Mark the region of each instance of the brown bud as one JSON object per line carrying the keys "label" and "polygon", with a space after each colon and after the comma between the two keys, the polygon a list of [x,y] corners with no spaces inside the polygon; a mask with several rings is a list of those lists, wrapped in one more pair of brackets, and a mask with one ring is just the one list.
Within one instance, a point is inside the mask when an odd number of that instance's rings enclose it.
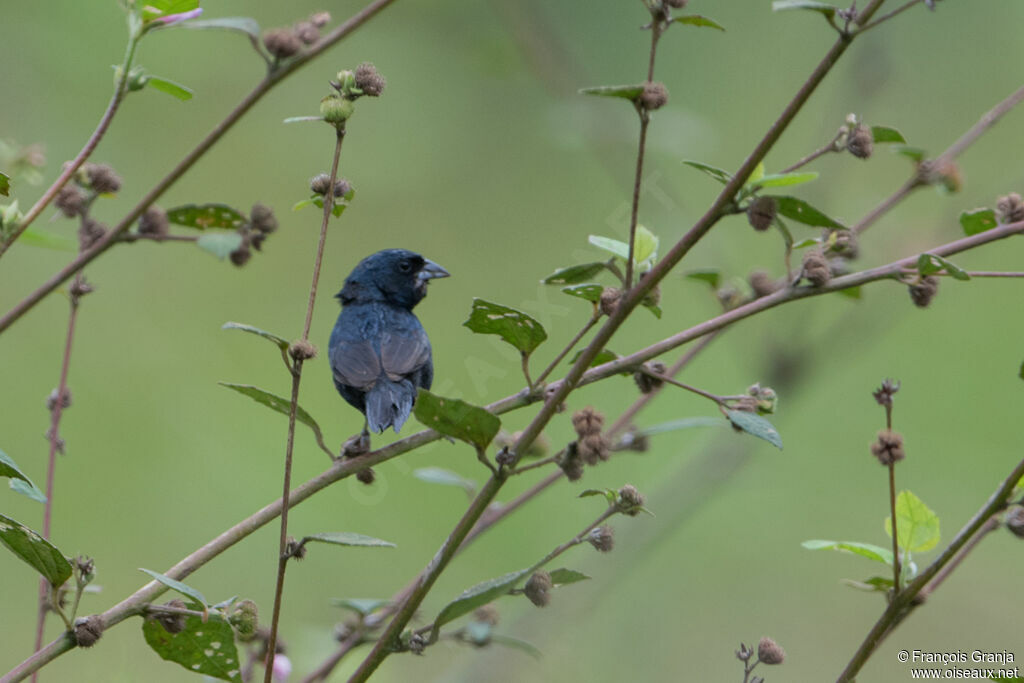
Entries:
{"label": "brown bud", "polygon": [[923,308],[928,307],[937,293],[939,285],[939,278],[932,275],[921,278],[909,286],[909,294],[916,307]]}
{"label": "brown bud", "polygon": [[1009,531],[1019,538],[1024,539],[1024,506],[1016,505],[1009,510],[1004,518],[1004,522]]}
{"label": "brown bud", "polygon": [[572,423],[578,437],[582,438],[588,435],[598,433],[602,430],[604,423],[604,418],[603,414],[589,406],[577,412],[572,416]]}
{"label": "brown bud", "polygon": [[565,454],[559,459],[558,464],[569,480],[570,481],[577,481],[583,476],[584,470],[584,463],[579,454],[577,449],[577,445],[574,441],[566,450]]}
{"label": "brown bud", "polygon": [[251,258],[252,252],[247,244],[243,243],[241,247],[229,253],[229,258],[232,264],[238,267],[244,266]]}
{"label": "brown bud", "polygon": [[751,273],[748,279],[755,296],[759,298],[770,295],[780,288],[780,284],[765,271],[759,270]]}
{"label": "brown bud", "polygon": [[996,211],[998,222],[1001,224],[1014,223],[1024,221],[1024,201],[1019,193],[1010,193],[1009,195],[1003,196],[998,199],[996,205]]}
{"label": "brown bud", "polygon": [[758,232],[767,230],[773,223],[777,215],[777,202],[772,196],[760,196],[749,204],[746,212],[749,224]]}
{"label": "brown bud", "polygon": [[285,551],[285,555],[296,560],[301,560],[305,558],[307,553],[307,549],[305,544],[300,542],[293,537],[289,537],[286,542]]}
{"label": "brown bud", "polygon": [[366,485],[374,484],[375,478],[375,471],[371,468],[367,467],[367,468],[360,470],[356,473],[356,479],[360,482]]}
{"label": "brown bud", "polygon": [[167,236],[169,229],[169,223],[166,211],[156,205],[152,205],[145,210],[140,218],[138,224],[138,230],[139,234],[161,238]]}
{"label": "brown bud", "polygon": [[948,193],[958,193],[963,187],[963,176],[957,164],[953,160],[941,159],[937,160],[927,160],[918,165],[918,178],[927,185],[942,185]]}
{"label": "brown bud", "polygon": [[802,274],[814,287],[820,287],[826,284],[831,278],[831,270],[827,260],[820,249],[812,249],[805,253],[803,261],[803,270]]}
{"label": "brown bud", "polygon": [[537,607],[543,607],[550,603],[550,590],[554,586],[549,573],[544,571],[539,571],[534,573],[526,583],[524,587],[524,592],[527,598]]}
{"label": "brown bud", "polygon": [[316,43],[320,38],[320,34],[319,30],[311,21],[297,23],[294,29],[296,35],[303,44],[310,45]]}
{"label": "brown bud", "polygon": [[268,234],[274,232],[278,227],[278,222],[271,208],[261,203],[257,203],[253,205],[250,214],[250,224],[254,230],[263,234]]}
{"label": "brown bud", "polygon": [[384,77],[380,75],[375,66],[369,62],[364,62],[357,67],[354,74],[355,85],[367,95],[376,97],[380,95],[386,85],[386,81]]}
{"label": "brown bud", "polygon": [[649,81],[644,84],[643,90],[640,96],[639,100],[642,107],[647,110],[655,110],[660,108],[668,102],[668,91],[664,84],[660,82],[651,82]]}
{"label": "brown bud", "polygon": [[589,465],[595,465],[600,461],[607,461],[610,457],[610,444],[607,437],[599,433],[594,433],[582,437],[577,443],[577,450],[581,459]]}
{"label": "brown bud", "polygon": [[[180,633],[185,629],[187,616],[183,614],[162,612],[158,612],[155,618],[167,632],[173,635]],[[179,599],[173,599],[164,604],[167,606],[178,609],[185,609],[186,605],[184,601]]]}
{"label": "brown bud", "polygon": [[409,637],[408,648],[411,653],[418,655],[422,655],[427,645],[427,641],[422,635],[414,633]]}
{"label": "brown bud", "polygon": [[[653,377],[642,370],[638,370],[633,376],[635,382],[640,390],[642,394],[648,394],[658,388],[663,384],[663,380]],[[643,366],[656,375],[664,375],[667,370],[665,364],[659,361],[653,361]]]}
{"label": "brown bud", "polygon": [[498,624],[500,620],[498,610],[491,602],[485,605],[476,609],[473,614],[474,620],[478,622],[486,623],[492,626],[494,626]]}
{"label": "brown bud", "polygon": [[602,525],[590,531],[588,535],[587,540],[594,548],[600,552],[609,552],[613,549],[614,543],[614,531],[612,527],[606,525]]}
{"label": "brown bud", "polygon": [[62,212],[65,217],[71,218],[80,215],[85,205],[85,195],[77,185],[68,183],[58,193],[54,201],[55,206]]}
{"label": "brown bud", "polygon": [[84,648],[90,648],[100,639],[105,628],[105,624],[101,615],[92,615],[86,618],[80,618],[75,621],[74,628],[74,634],[78,646]]}
{"label": "brown bud", "polygon": [[307,340],[300,339],[293,342],[289,347],[289,355],[295,360],[307,360],[315,358],[317,354],[317,350],[315,346]]}
{"label": "brown bud", "polygon": [[613,287],[605,287],[600,296],[599,305],[601,312],[605,315],[610,316],[614,315],[618,308],[622,293],[620,289]]}
{"label": "brown bud", "polygon": [[888,378],[883,381],[879,388],[875,390],[872,394],[878,404],[884,406],[891,406],[893,403],[893,395],[897,393],[901,386],[899,382]]}
{"label": "brown bud", "polygon": [[873,135],[871,129],[866,125],[860,122],[853,130],[850,134],[847,141],[847,149],[851,154],[860,159],[868,159],[871,155],[873,151]]}
{"label": "brown bud", "polygon": [[903,437],[899,434],[891,430],[887,429],[879,432],[876,441],[871,444],[871,452],[879,461],[882,465],[887,466],[905,458],[905,452],[903,446]]}
{"label": "brown bud", "polygon": [[269,53],[277,59],[280,60],[288,58],[298,53],[302,47],[302,43],[298,35],[290,28],[277,28],[266,31],[263,35],[263,43]]}
{"label": "brown bud", "polygon": [[85,251],[94,245],[106,235],[107,231],[106,227],[101,223],[91,218],[86,218],[81,222],[78,232],[80,250]]}
{"label": "brown bud", "polygon": [[[49,395],[46,402],[47,410],[51,412],[57,407],[59,393],[60,393],[58,388],[54,388]],[[70,407],[72,403],[72,398],[70,390],[65,389],[61,402],[61,409],[66,409]]]}
{"label": "brown bud", "polygon": [[644,496],[632,485],[625,485],[618,491],[617,507],[620,512],[629,516],[636,516],[640,511],[645,502]]}
{"label": "brown bud", "polygon": [[105,164],[94,164],[88,163],[84,165],[85,172],[91,189],[98,194],[116,193],[121,188],[122,182],[120,177],[114,172],[113,168]]}
{"label": "brown bud", "polygon": [[835,254],[844,258],[851,259],[856,259],[859,255],[859,247],[856,236],[851,230],[827,230],[826,228],[822,236],[822,242],[827,248],[830,254]]}
{"label": "brown bud", "polygon": [[758,647],[758,658],[760,662],[769,665],[775,665],[780,664],[784,661],[785,653],[783,649],[773,639],[764,636],[760,641]]}
{"label": "brown bud", "polygon": [[315,13],[310,17],[310,23],[311,23],[318,28],[323,28],[326,24],[330,22],[331,16],[329,12],[324,11]]}

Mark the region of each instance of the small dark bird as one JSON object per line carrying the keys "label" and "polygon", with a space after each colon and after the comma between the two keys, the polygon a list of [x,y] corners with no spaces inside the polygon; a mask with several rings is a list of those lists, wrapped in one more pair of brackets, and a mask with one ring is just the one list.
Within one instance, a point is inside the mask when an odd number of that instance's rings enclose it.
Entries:
{"label": "small dark bird", "polygon": [[329,356],[335,386],[343,398],[365,415],[366,421],[359,448],[345,447],[351,453],[368,448],[367,428],[374,433],[381,433],[390,426],[397,433],[409,417],[419,387],[430,389],[433,377],[432,350],[427,334],[412,310],[426,295],[427,285],[431,279],[450,276],[445,269],[413,252],[401,249],[387,249],[364,258],[347,278],[338,298],[343,307],[330,337]]}

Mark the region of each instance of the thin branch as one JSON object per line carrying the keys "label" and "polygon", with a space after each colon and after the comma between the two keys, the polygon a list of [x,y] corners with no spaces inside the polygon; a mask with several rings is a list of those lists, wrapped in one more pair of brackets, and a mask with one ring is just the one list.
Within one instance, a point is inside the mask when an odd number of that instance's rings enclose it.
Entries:
{"label": "thin branch", "polygon": [[838,152],[836,145],[842,135],[841,131],[828,143],[822,147],[799,160],[790,166],[781,171],[782,174],[790,173],[810,163],[824,155],[829,153]]}
{"label": "thin branch", "polygon": [[922,0],[911,0],[895,10],[888,13],[861,27],[858,31],[859,34],[863,33],[895,17],[905,11],[922,2]]}
{"label": "thin branch", "polygon": [[708,399],[712,401],[723,408],[728,407],[726,403],[726,397],[719,396],[679,381],[669,376],[653,372],[641,365],[641,372],[655,379],[672,385]]}
{"label": "thin branch", "polygon": [[[901,565],[899,552],[898,531],[896,504],[895,469],[895,462],[890,462],[888,466],[889,497],[890,509],[890,518],[891,522],[890,526],[893,557],[893,572],[894,582],[892,595],[894,600],[899,595],[901,588]],[[889,428],[891,431],[891,424]]]}
{"label": "thin branch", "polygon": [[[1008,271],[965,271],[968,276],[972,278],[1019,278],[1024,277],[1024,272]],[[908,268],[901,271],[906,275],[915,274],[919,272],[916,268]],[[943,271],[931,274],[935,276],[950,276],[950,272]]]}
{"label": "thin branch", "polygon": [[539,376],[533,386],[541,386],[544,380],[555,370],[557,366],[579,342],[582,338],[599,320],[601,316],[600,310],[595,307],[594,313],[588,321],[566,346],[564,347]]}

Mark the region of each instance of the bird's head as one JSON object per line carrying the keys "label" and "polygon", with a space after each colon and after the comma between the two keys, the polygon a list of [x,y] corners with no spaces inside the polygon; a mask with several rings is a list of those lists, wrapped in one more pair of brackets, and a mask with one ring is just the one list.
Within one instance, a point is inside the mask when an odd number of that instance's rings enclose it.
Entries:
{"label": "bird's head", "polygon": [[344,287],[337,296],[343,304],[379,301],[404,308],[411,309],[426,296],[427,284],[431,279],[450,276],[444,268],[414,252],[402,249],[388,249],[373,254],[363,259],[346,279]]}

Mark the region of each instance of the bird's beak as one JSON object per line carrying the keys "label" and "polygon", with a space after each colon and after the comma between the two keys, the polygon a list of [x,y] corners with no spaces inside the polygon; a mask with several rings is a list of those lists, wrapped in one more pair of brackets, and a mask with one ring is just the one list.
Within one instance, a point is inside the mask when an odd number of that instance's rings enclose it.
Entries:
{"label": "bird's beak", "polygon": [[431,280],[429,279],[449,277],[450,273],[445,269],[439,265],[429,260],[425,260],[424,265],[417,274],[417,278],[422,281]]}

